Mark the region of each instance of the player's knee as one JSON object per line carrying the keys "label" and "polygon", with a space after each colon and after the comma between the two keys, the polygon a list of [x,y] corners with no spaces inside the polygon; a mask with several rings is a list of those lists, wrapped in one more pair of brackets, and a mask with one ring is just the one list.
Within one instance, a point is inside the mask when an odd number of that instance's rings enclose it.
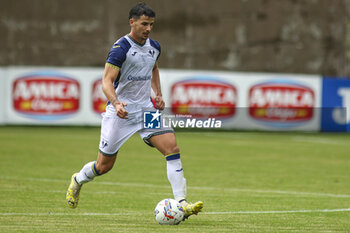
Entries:
{"label": "player's knee", "polygon": [[166,155],[177,153],[181,152],[180,151],[179,147],[175,144],[175,145],[172,146],[168,148],[168,149],[165,154]]}
{"label": "player's knee", "polygon": [[176,145],[173,147],[173,152],[171,153],[179,153],[180,151],[179,147]]}

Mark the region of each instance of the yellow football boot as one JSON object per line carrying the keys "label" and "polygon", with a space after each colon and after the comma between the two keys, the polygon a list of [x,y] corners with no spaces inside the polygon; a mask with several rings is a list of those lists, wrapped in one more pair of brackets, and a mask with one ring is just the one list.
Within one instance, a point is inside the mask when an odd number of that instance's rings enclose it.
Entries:
{"label": "yellow football boot", "polygon": [[184,218],[184,220],[188,218],[190,216],[194,214],[196,215],[201,211],[203,207],[203,203],[202,201],[198,201],[193,204],[194,203],[187,203],[186,201],[182,201],[181,204],[183,208],[185,213]]}
{"label": "yellow football boot", "polygon": [[75,178],[77,174],[78,173],[76,173],[72,175],[71,182],[67,191],[66,198],[68,205],[71,208],[76,208],[78,204],[80,192],[82,185],[80,185],[76,182]]}

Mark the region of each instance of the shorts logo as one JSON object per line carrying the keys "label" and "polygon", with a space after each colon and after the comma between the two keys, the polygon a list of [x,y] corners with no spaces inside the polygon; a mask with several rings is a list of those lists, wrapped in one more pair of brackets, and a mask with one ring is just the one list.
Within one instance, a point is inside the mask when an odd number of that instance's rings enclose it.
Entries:
{"label": "shorts logo", "polygon": [[147,111],[143,112],[143,128],[150,129],[157,129],[161,128],[161,114],[158,109],[157,111]]}
{"label": "shorts logo", "polygon": [[101,148],[104,148],[108,146],[108,142],[104,140],[101,140]]}

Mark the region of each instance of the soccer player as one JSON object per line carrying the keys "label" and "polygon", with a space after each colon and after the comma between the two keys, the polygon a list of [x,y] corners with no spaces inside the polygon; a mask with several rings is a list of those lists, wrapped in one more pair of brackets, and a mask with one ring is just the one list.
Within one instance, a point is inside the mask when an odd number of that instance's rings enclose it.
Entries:
{"label": "soccer player", "polygon": [[[66,199],[70,208],[76,208],[78,204],[80,191],[83,184],[92,181],[94,177],[102,175],[111,170],[115,162],[118,151],[123,144],[129,138],[136,132],[140,135],[147,144],[156,148],[165,156],[167,167],[167,175],[173,191],[174,198],[181,203],[185,211],[185,219],[194,214],[198,214],[202,210],[203,202],[188,203],[186,199],[186,180],[184,176],[180,155],[180,151],[177,145],[175,135],[172,128],[149,129],[144,129],[142,123],[142,110],[145,108],[163,110],[165,106],[162,96],[158,67],[157,62],[161,52],[160,44],[148,37],[151,31],[155,20],[155,13],[149,6],[144,3],[139,3],[130,10],[129,15],[129,23],[131,27],[130,33],[122,37],[116,42],[115,42],[108,55],[102,80],[102,89],[109,101],[108,101],[101,125],[101,132],[98,156],[97,161],[93,161],[85,164],[79,172],[72,175],[71,182],[67,192]],[[151,97],[151,88],[155,95],[153,103]]]}

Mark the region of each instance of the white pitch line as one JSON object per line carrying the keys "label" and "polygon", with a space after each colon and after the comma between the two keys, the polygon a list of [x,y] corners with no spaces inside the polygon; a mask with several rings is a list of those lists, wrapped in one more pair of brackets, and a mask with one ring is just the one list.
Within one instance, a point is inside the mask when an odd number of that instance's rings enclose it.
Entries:
{"label": "white pitch line", "polygon": [[[267,190],[247,189],[231,188],[209,187],[200,187],[192,186],[187,189],[215,191],[226,192],[239,192],[262,193],[268,193],[279,194],[309,196],[331,197],[336,198],[350,198],[350,194],[339,194],[325,193],[303,192],[292,191],[274,190]],[[132,187],[158,188],[168,189],[171,186],[165,185],[160,185],[141,183],[134,183],[112,182],[105,182],[95,181],[96,184],[121,186]],[[69,180],[50,179],[46,178],[47,179],[41,178],[32,178],[28,177],[26,178],[21,178],[21,180],[49,182],[69,183]],[[0,176],[0,178],[7,179],[20,179],[18,178],[10,177],[6,176]]]}
{"label": "white pitch line", "polygon": [[332,139],[326,138],[309,137],[305,137],[297,136],[298,137],[294,137],[290,138],[294,141],[301,142],[307,142],[319,144],[323,144],[338,145],[342,145],[346,144],[347,146],[347,143],[340,141],[336,141]]}
{"label": "white pitch line", "polygon": [[[325,197],[344,198],[350,198],[350,195],[345,194],[341,194],[323,193],[303,192],[290,191],[274,190],[265,190],[247,189],[243,189],[229,188],[220,189],[223,191],[240,192],[262,193],[269,193],[282,194],[293,195],[312,196],[321,196]],[[194,189],[207,189],[204,187],[191,187]]]}
{"label": "white pitch line", "polygon": [[282,211],[284,210],[278,211],[238,211],[220,212],[204,212],[201,214],[213,215],[217,215],[236,214],[279,214],[298,213],[318,213],[337,212],[349,212],[350,210],[350,208],[346,208],[344,209],[330,209],[302,210],[290,210]]}
{"label": "white pitch line", "polygon": [[[348,142],[343,140],[344,141],[340,141],[332,138],[328,138],[313,136],[308,135],[310,136],[304,135],[306,136],[292,136],[290,139],[294,141],[301,142],[309,142],[319,144],[343,145],[348,145]],[[217,134],[213,133],[203,133],[193,132],[193,134],[199,134],[203,136],[213,137],[214,134],[217,139],[218,137],[225,138],[240,139],[244,138],[244,139],[252,137],[257,137],[262,135],[258,133],[245,132],[247,133],[241,133],[235,132],[235,134],[225,133]],[[289,136],[288,138],[285,139],[289,139]]]}
{"label": "white pitch line", "polygon": [[133,213],[0,213],[0,216],[124,216],[137,215],[141,215],[141,213],[136,213],[137,212]]}
{"label": "white pitch line", "polygon": [[[344,212],[349,212],[350,208],[346,208],[342,209],[327,209],[305,210],[288,210],[282,211],[284,210],[274,211],[239,211],[217,212],[203,212],[200,214],[207,215],[227,215],[250,214],[282,214],[305,213],[321,213]],[[133,213],[93,213],[89,212],[85,213],[51,213],[47,212],[49,213],[0,213],[0,216],[121,216],[140,215],[144,215],[144,213],[137,212]]]}
{"label": "white pitch line", "polygon": [[[288,191],[276,190],[267,190],[245,189],[233,188],[205,187],[201,187],[192,186],[187,188],[189,189],[202,190],[208,190],[224,192],[241,192],[262,193],[268,193],[283,194],[292,195],[313,196],[321,196],[325,197],[344,198],[350,198],[350,195],[344,194],[321,193],[305,192]],[[97,182],[100,184],[110,185],[123,186],[141,187],[158,188],[169,188],[169,186],[161,185],[148,184],[132,183],[107,182]]]}

